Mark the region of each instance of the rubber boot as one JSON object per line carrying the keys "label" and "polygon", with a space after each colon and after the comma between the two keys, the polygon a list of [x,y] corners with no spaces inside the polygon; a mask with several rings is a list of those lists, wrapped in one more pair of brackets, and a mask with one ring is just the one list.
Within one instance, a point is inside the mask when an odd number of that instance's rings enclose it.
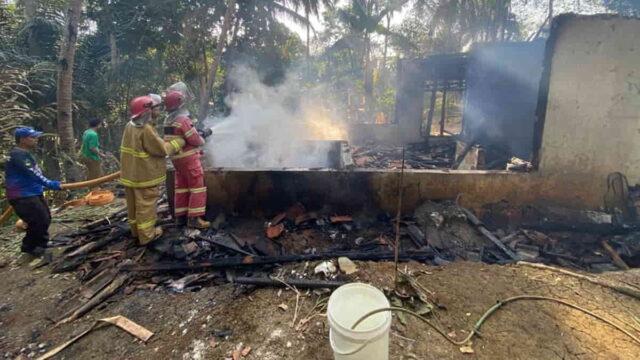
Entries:
{"label": "rubber boot", "polygon": [[53,256],[50,250],[45,250],[45,252],[43,253],[41,261],[33,266],[33,269],[37,269],[40,268],[49,264],[53,261]]}
{"label": "rubber boot", "polygon": [[193,218],[189,218],[188,225],[189,228],[195,228],[202,229],[209,228],[211,224],[207,221],[203,219],[201,218],[203,217],[191,217]]}
{"label": "rubber boot", "polygon": [[155,227],[155,232],[154,237],[146,242],[144,242],[140,241],[140,244],[144,246],[145,246],[156,240],[162,236],[163,234],[163,229],[160,227]]}

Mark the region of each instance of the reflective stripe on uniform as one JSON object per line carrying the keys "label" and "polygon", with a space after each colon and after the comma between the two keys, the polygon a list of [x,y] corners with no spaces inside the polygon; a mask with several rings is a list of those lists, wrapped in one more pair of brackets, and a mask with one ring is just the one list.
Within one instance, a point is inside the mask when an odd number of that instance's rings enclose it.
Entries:
{"label": "reflective stripe on uniform", "polygon": [[152,180],[141,182],[137,182],[120,177],[120,181],[124,186],[131,187],[150,187],[158,184],[165,181],[166,179],[166,175],[164,175],[160,177]]}
{"label": "reflective stripe on uniform", "polygon": [[123,146],[121,146],[119,150],[123,153],[129,154],[135,157],[142,158],[148,158],[150,155],[148,153],[144,152],[138,152],[131,148]]}
{"label": "reflective stripe on uniform", "polygon": [[196,128],[191,128],[191,129],[186,132],[185,131],[184,138],[189,137],[194,134],[196,130],[194,129]]}
{"label": "reflective stripe on uniform", "polygon": [[180,208],[176,208],[174,209],[174,213],[178,214],[179,213],[183,213],[188,211],[188,208],[186,207],[182,207]]}
{"label": "reflective stripe on uniform", "polygon": [[181,152],[176,155],[172,156],[171,159],[178,159],[182,158],[198,153],[200,150],[196,148],[185,152]]}
{"label": "reflective stripe on uniform", "polygon": [[190,213],[195,212],[193,213],[198,212],[204,212],[206,209],[206,207],[201,207],[197,208],[189,208],[188,210]]}
{"label": "reflective stripe on uniform", "polygon": [[189,189],[185,189],[187,188],[183,189],[175,189],[175,193],[188,193],[189,191]]}
{"label": "reflective stripe on uniform", "polygon": [[181,147],[177,140],[173,140],[170,142],[172,146],[173,146],[176,151],[178,151],[182,148]]}
{"label": "reflective stripe on uniform", "polygon": [[138,230],[143,230],[151,227],[155,225],[156,220],[154,219],[143,223],[138,224],[137,227]]}
{"label": "reflective stripe on uniform", "polygon": [[199,188],[194,188],[188,189],[189,192],[194,193],[199,193],[206,192],[206,187],[203,187]]}
{"label": "reflective stripe on uniform", "polygon": [[182,126],[182,124],[178,122],[175,122],[170,125],[177,128],[181,128]]}

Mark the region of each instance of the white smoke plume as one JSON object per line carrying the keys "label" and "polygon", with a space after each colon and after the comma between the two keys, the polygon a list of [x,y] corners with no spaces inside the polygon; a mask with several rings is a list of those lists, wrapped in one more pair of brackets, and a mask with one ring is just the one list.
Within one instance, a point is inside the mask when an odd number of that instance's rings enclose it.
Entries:
{"label": "white smoke plume", "polygon": [[325,167],[330,165],[328,157],[328,144],[317,140],[346,140],[346,132],[342,122],[343,118],[332,109],[323,87],[306,89],[293,79],[286,79],[283,84],[273,87],[267,86],[261,82],[255,70],[245,67],[237,67],[230,72],[229,79],[235,90],[225,99],[231,110],[229,116],[222,118],[209,118],[205,120],[204,127],[212,128],[214,134],[207,139],[205,147],[206,162],[209,167],[258,168]]}

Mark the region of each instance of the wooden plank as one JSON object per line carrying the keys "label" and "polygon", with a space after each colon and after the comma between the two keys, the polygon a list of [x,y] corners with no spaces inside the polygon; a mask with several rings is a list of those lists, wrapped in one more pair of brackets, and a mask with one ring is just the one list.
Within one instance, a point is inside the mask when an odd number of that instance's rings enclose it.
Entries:
{"label": "wooden plank", "polygon": [[502,242],[490,231],[486,228],[482,222],[469,210],[463,207],[459,207],[465,214],[470,222],[488,239],[493,243],[505,253],[513,260],[518,260],[517,255],[511,250]]}

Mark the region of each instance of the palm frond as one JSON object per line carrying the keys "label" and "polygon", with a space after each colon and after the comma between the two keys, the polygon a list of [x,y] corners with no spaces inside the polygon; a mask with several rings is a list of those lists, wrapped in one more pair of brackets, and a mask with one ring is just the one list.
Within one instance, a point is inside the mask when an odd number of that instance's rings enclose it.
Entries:
{"label": "palm frond", "polygon": [[297,24],[303,26],[309,26],[312,31],[315,32],[312,24],[307,20],[305,16],[303,16],[295,11],[281,4],[274,2],[272,5],[277,13],[291,20]]}

